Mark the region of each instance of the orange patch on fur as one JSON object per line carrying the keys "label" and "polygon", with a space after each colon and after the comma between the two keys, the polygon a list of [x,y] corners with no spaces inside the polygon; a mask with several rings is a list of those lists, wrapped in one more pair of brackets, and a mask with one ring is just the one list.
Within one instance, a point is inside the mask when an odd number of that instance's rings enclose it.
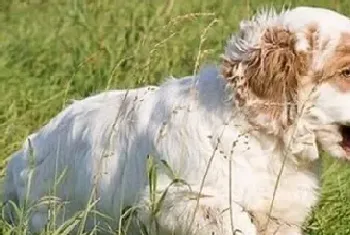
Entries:
{"label": "orange patch on fur", "polygon": [[318,77],[322,81],[328,81],[333,84],[342,92],[350,92],[350,77],[343,73],[348,69],[350,70],[350,33],[344,33],[341,37],[339,44],[336,48],[333,56],[326,63],[322,71]]}
{"label": "orange patch on fur", "polygon": [[272,118],[277,118],[282,115],[285,110],[287,113],[288,123],[290,123],[291,105],[295,104],[297,95],[298,83],[301,78],[302,77],[307,75],[310,57],[308,52],[299,52],[295,50],[296,36],[286,29],[274,28],[268,28],[261,39],[261,48],[253,54],[253,58],[248,65],[245,75],[248,79],[249,86],[254,94],[261,99],[266,100],[266,105],[265,105],[259,109],[265,112],[269,112]]}
{"label": "orange patch on fur", "polygon": [[278,101],[293,100],[296,93],[299,77],[306,75],[308,67],[308,55],[304,52],[296,52],[295,49],[296,38],[294,34],[284,29],[274,28],[269,28],[262,37],[261,42],[261,49],[255,52],[253,58],[249,64],[245,74],[248,77],[249,85],[255,94],[260,98]]}
{"label": "orange patch on fur", "polygon": [[[259,48],[250,53],[250,59],[246,62],[231,61],[226,58],[223,63],[222,70],[222,74],[227,80],[236,89],[236,102],[240,106],[247,103],[247,109],[250,117],[255,114],[266,114],[269,120],[280,120],[283,125],[288,125],[292,123],[293,117],[296,112],[296,104],[298,84],[300,80],[308,74],[311,57],[309,51],[296,51],[295,48],[297,40],[295,34],[283,28],[274,27],[267,29],[261,37]],[[235,73],[240,62],[244,70],[238,75]],[[315,30],[310,29],[310,36]]]}

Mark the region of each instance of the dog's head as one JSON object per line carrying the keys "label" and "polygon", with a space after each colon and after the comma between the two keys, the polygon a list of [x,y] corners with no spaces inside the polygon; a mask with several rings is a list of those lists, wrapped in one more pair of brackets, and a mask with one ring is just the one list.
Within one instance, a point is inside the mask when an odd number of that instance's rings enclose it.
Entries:
{"label": "dog's head", "polygon": [[284,11],[278,14],[271,10],[260,12],[250,20],[241,22],[239,31],[231,37],[227,44],[223,58],[222,74],[234,92],[236,106],[242,110],[251,124],[271,135],[280,136],[286,142],[297,139],[297,143],[293,145],[293,150],[298,154],[318,157],[318,145],[321,145],[322,149],[338,157],[350,158],[350,104],[350,20],[346,17],[333,11],[317,8],[300,7]]}

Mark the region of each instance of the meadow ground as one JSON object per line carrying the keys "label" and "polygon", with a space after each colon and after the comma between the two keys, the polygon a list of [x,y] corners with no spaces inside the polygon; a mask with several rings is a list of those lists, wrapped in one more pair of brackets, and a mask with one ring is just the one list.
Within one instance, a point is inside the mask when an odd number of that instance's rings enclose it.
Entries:
{"label": "meadow ground", "polygon": [[[0,155],[2,175],[8,156],[20,146],[25,136],[37,129],[55,115],[72,99],[79,99],[108,89],[137,87],[147,84],[158,84],[169,75],[177,77],[192,74],[204,63],[217,63],[226,39],[237,27],[238,21],[249,16],[260,7],[272,5],[271,1],[261,0],[150,0],[146,1],[128,0],[0,0]],[[345,235],[350,234],[350,164],[339,163],[324,156],[322,200],[305,226],[306,234],[314,234]],[[350,14],[350,1],[346,0],[321,1],[311,0],[285,2],[278,0],[272,4],[278,8],[285,4],[293,6],[302,5],[321,6],[331,8],[346,14]],[[9,229],[4,227],[2,232],[8,235]]]}

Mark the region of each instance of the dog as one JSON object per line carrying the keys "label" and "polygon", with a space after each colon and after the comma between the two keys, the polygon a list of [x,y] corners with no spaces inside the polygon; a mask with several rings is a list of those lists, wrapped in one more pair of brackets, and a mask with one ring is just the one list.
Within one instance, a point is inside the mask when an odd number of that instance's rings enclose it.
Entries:
{"label": "dog", "polygon": [[302,235],[302,227],[310,212],[319,200],[320,188],[320,154],[322,150],[336,158],[350,160],[350,20],[341,14],[327,9],[308,7],[298,7],[277,12],[272,9],[260,11],[249,20],[241,21],[239,29],[228,39],[220,65],[203,67],[198,74],[177,79],[171,77],[159,87],[151,86],[127,90],[113,90],[73,102],[41,129],[27,138],[22,149],[14,153],[8,165],[5,184],[6,213],[9,221],[15,221],[14,205],[32,207],[28,216],[29,231],[41,232],[52,217],[48,203],[39,203],[53,195],[66,209],[57,212],[54,222],[59,226],[80,211],[88,211],[84,224],[86,232],[96,228],[103,235],[108,228],[113,231],[120,230],[126,219],[130,218],[129,234],[137,234],[146,229],[149,234],[208,235],[244,234],[248,235],[263,234]]}

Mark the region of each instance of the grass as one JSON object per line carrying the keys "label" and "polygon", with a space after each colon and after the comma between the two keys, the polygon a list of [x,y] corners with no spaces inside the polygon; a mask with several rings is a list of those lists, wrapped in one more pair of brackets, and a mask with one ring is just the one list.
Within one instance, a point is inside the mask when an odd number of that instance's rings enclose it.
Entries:
{"label": "grass", "polygon": [[[219,56],[230,33],[234,32],[240,20],[249,16],[261,6],[272,5],[268,0],[209,0],[205,1],[195,0],[149,0],[145,1],[129,0],[0,0],[0,92],[1,96],[0,105],[0,168],[4,169],[9,155],[20,147],[23,140],[30,133],[36,130],[59,112],[70,99],[79,99],[107,89],[138,87],[147,84],[159,84],[165,77],[172,75],[177,77],[192,74],[197,71],[198,66],[207,63],[217,63]],[[316,208],[306,227],[306,234],[350,235],[350,166],[324,157],[322,199],[320,205]],[[274,6],[281,8],[284,4],[293,6],[302,5],[322,6],[337,10],[350,16],[350,2],[346,0],[323,1],[313,0],[298,0],[287,2],[279,0],[274,2]],[[9,233],[4,229],[3,234]]]}

